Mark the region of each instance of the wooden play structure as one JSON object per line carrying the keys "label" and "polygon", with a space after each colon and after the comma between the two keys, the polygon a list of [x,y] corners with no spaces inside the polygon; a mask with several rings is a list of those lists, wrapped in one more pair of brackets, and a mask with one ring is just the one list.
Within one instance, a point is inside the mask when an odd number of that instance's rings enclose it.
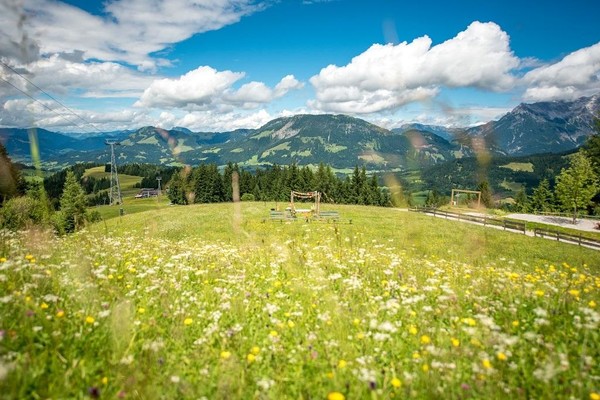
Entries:
{"label": "wooden play structure", "polygon": [[[317,191],[304,193],[302,192],[297,192],[292,190],[290,197],[290,205],[288,208],[292,217],[301,216],[307,218],[318,218],[320,213],[320,207],[321,193]],[[296,208],[295,199],[315,199],[313,204],[309,209],[303,208]]]}
{"label": "wooden play structure", "polygon": [[[477,194],[478,195],[477,202],[477,208],[479,208],[481,204],[481,191],[466,190],[458,189],[452,189],[451,197],[450,206],[455,206],[455,207],[459,206],[458,201],[458,197],[459,193],[473,194]],[[456,201],[455,198],[455,191],[456,193]]]}
{"label": "wooden play structure", "polygon": [[[331,220],[335,222],[339,220],[339,215],[338,211],[328,210],[330,211],[323,211],[320,209],[320,205],[322,193],[317,191],[309,192],[299,192],[291,190],[289,206],[284,211],[280,211],[277,209],[271,209],[270,214],[270,220],[286,221],[303,219],[307,222],[315,220]],[[296,200],[313,200],[311,203],[300,203]],[[310,208],[302,208],[296,207],[301,204],[306,206],[310,204]]]}

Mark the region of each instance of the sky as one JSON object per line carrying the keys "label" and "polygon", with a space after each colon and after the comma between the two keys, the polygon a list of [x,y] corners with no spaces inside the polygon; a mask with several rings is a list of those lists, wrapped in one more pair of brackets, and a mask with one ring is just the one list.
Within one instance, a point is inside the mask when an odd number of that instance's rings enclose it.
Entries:
{"label": "sky", "polygon": [[497,119],[522,102],[569,100],[600,93],[600,3],[596,0],[547,1],[481,0],[409,2],[398,0],[115,0],[0,0],[0,127],[39,127],[54,131],[90,133],[138,128],[150,125],[170,129],[177,126],[201,132],[256,128],[275,118],[299,114],[348,114],[390,129],[411,122],[451,126],[470,126]]}

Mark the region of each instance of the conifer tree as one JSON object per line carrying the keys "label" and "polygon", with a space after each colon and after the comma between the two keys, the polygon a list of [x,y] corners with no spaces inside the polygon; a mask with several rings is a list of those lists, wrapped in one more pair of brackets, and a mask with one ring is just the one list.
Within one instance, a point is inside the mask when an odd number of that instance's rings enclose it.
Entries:
{"label": "conifer tree", "polygon": [[86,213],[87,201],[84,190],[77,180],[77,179],[73,171],[69,170],[66,174],[66,178],[63,193],[60,199],[60,209],[62,218],[62,227],[66,233],[73,232],[83,226],[86,220]]}

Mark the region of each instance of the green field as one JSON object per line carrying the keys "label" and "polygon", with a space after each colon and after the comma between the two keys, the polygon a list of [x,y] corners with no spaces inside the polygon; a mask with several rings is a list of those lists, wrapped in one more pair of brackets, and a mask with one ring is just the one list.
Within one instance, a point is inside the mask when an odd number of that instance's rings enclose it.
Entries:
{"label": "green field", "polygon": [[69,237],[56,238],[42,232],[2,233],[0,244],[0,398],[161,398],[258,399],[519,398],[593,399],[600,394],[600,313],[600,252],[574,246],[393,209],[353,206],[324,206],[339,211],[341,222],[263,222],[271,208],[285,208],[285,203],[242,203],[167,207],[148,198],[137,212],[106,220]]}
{"label": "green field", "polygon": [[512,162],[505,165],[499,166],[502,168],[507,168],[512,170],[513,171],[533,172],[533,164],[529,162],[525,163],[526,162]]}
{"label": "green field", "polygon": [[[133,187],[142,181],[142,177],[138,176],[122,174],[118,174],[120,188],[123,196],[133,196],[139,192],[139,189]],[[87,177],[92,177],[96,179],[101,179],[103,178],[110,179],[110,172],[105,172],[105,166],[100,166],[87,169],[84,174],[82,178],[83,180]]]}

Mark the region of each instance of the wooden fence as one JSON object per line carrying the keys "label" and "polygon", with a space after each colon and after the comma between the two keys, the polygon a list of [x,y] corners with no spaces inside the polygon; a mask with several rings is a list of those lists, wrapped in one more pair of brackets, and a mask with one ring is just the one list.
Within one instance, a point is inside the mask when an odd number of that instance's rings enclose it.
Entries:
{"label": "wooden fence", "polygon": [[453,218],[459,220],[472,222],[480,224],[484,226],[496,226],[501,227],[505,230],[513,230],[521,232],[524,234],[526,233],[526,223],[510,220],[501,219],[490,217],[458,213],[431,208],[409,208],[409,211],[420,212],[434,215],[435,216],[442,216],[446,218]]}

